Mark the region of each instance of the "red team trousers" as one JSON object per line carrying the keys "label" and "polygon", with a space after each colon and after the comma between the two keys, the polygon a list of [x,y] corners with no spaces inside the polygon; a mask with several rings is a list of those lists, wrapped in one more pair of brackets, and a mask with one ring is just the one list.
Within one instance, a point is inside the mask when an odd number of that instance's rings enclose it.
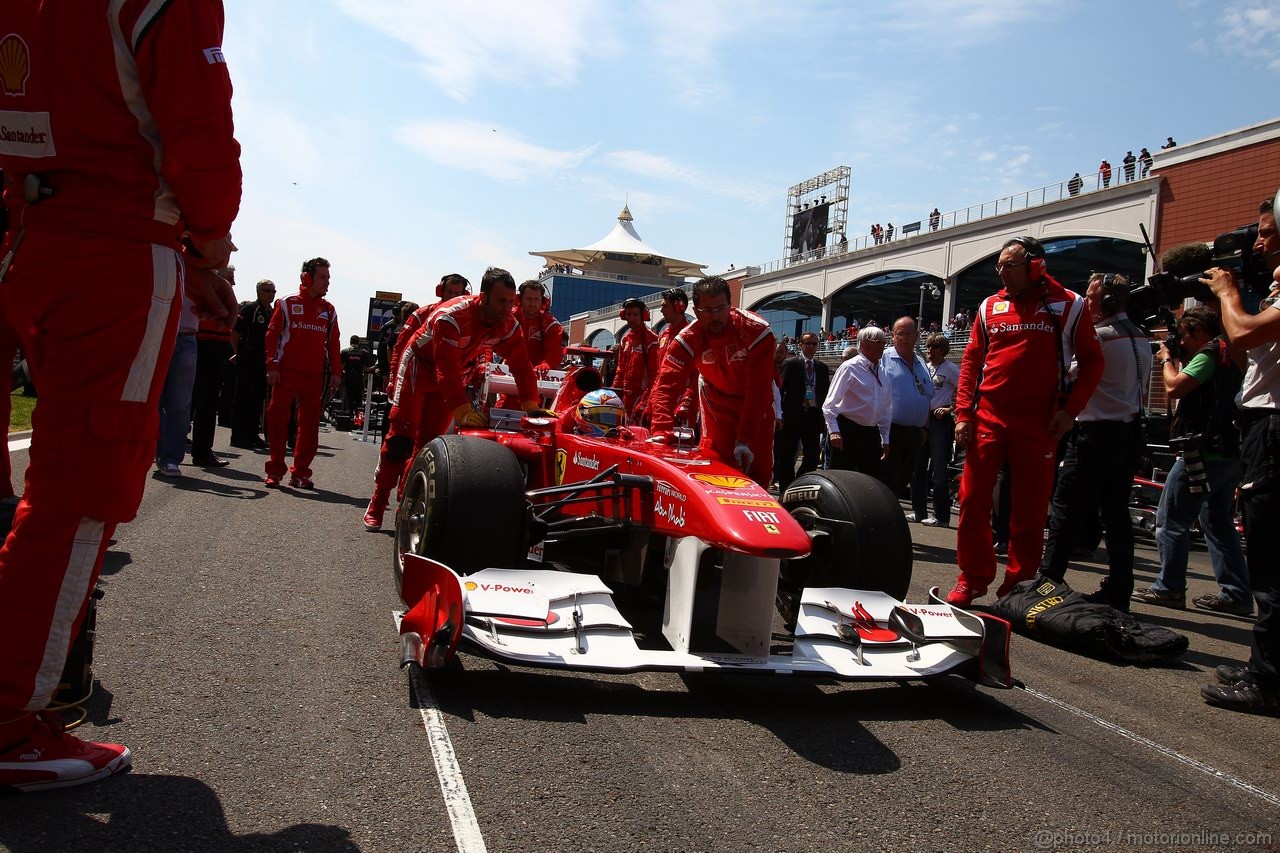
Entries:
{"label": "red team trousers", "polygon": [[1000,419],[980,404],[973,423],[975,436],[966,453],[960,489],[960,514],[957,531],[957,562],[970,583],[981,588],[987,587],[997,574],[991,523],[994,489],[998,474],[1007,459],[1014,474],[1011,483],[1011,505],[1007,579],[1017,582],[1033,577],[1038,570],[1043,554],[1043,533],[1046,509],[1052,493],[1054,481],[1056,441],[1048,431],[1048,422],[1044,417],[1024,416]]}
{"label": "red team trousers", "polygon": [[[325,380],[323,374],[301,372],[281,367],[279,380],[271,389],[271,395],[266,414],[266,423],[271,456],[264,467],[269,476],[280,479],[287,471],[300,478],[309,479],[312,473],[311,464],[315,457],[318,445],[318,434]],[[296,399],[298,404],[297,427],[292,467],[286,466],[284,459],[292,403]]]}
{"label": "red team trousers", "polygon": [[132,520],[140,504],[158,433],[158,402],[176,335],[183,271],[178,253],[170,248],[113,237],[85,237],[28,228],[19,258],[0,287],[0,311],[22,344],[40,390],[23,496],[0,560],[0,722],[17,711],[42,709],[53,696],[116,524]]}

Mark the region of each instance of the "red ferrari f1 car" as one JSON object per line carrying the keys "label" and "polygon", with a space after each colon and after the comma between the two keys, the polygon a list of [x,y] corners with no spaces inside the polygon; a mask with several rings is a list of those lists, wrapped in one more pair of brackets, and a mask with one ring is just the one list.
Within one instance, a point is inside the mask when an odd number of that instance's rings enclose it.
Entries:
{"label": "red ferrari f1 car", "polygon": [[[661,445],[617,419],[538,418],[494,410],[489,429],[468,429],[430,441],[409,469],[395,525],[395,579],[407,610],[401,622],[402,661],[430,667],[444,666],[460,643],[485,656],[520,665],[600,671],[642,670],[771,672],[863,680],[904,680],[959,673],[986,684],[1009,687],[1007,623],[948,605],[933,590],[928,604],[903,604],[911,577],[912,551],[909,529],[896,497],[876,479],[849,471],[820,471],[801,476],[777,500],[758,484],[686,441]],[[608,397],[594,368],[582,367],[539,384],[547,396],[582,398],[579,408]],[[483,395],[513,390],[500,365],[490,367]],[[783,628],[775,633],[775,606]]]}

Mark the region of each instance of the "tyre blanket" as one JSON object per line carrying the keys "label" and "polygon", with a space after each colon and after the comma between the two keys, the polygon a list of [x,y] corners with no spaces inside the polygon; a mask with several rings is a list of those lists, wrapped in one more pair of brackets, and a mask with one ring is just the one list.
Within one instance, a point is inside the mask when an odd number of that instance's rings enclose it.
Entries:
{"label": "tyre blanket", "polygon": [[991,612],[1007,620],[1016,632],[1068,650],[1103,657],[1112,657],[1135,663],[1158,662],[1178,656],[1188,648],[1189,638],[1165,627],[1143,623],[1132,616],[1107,605],[1093,603],[1064,583],[1040,576],[1019,584],[990,608]]}

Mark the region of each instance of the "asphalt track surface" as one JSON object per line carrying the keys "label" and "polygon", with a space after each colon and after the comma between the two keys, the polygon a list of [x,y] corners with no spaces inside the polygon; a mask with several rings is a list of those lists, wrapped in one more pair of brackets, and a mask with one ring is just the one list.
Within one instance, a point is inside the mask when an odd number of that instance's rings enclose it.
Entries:
{"label": "asphalt track surface", "polygon": [[[786,677],[738,677],[652,673],[616,677],[513,669],[465,654],[459,670],[428,679],[419,695],[398,665],[389,535],[365,533],[361,522],[377,448],[332,431],[322,434],[315,493],[265,490],[261,454],[228,451],[233,466],[215,472],[184,465],[182,479],[152,477],[138,521],[119,529],[106,563],[95,668],[98,682],[83,735],[128,743],[134,754],[133,772],[84,788],[0,798],[0,847],[17,851],[100,851],[797,850],[1276,849],[1264,834],[1280,830],[1280,720],[1213,710],[1197,696],[1215,664],[1246,658],[1249,619],[1136,606],[1139,616],[1189,634],[1192,648],[1174,665],[1146,668],[1087,659],[1015,636],[1012,668],[1030,690],[981,689],[955,677],[911,685],[827,683]],[[954,531],[911,526],[917,549],[911,600],[954,580]],[[440,719],[460,772],[450,783],[451,820],[423,720]],[[1213,589],[1206,553],[1193,552],[1190,597]],[[1068,576],[1080,589],[1093,589],[1101,567],[1086,562]],[[1151,544],[1139,543],[1138,583],[1153,577]],[[27,451],[13,459],[20,477]]]}

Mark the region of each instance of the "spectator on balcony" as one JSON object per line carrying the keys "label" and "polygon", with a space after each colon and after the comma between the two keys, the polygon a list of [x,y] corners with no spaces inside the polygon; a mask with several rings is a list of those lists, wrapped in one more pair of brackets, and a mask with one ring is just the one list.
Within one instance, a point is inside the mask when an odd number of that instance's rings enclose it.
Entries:
{"label": "spectator on balcony", "polygon": [[1070,196],[1074,197],[1079,195],[1083,186],[1083,180],[1079,172],[1078,172],[1068,181],[1067,186]]}
{"label": "spectator on balcony", "polygon": [[1109,187],[1112,174],[1112,167],[1106,159],[1103,159],[1099,167],[1099,173],[1101,184],[1103,188]]}
{"label": "spectator on balcony", "polygon": [[1129,182],[1134,180],[1136,163],[1137,159],[1130,149],[1122,161],[1124,171],[1125,181]]}
{"label": "spectator on balcony", "polygon": [[930,231],[935,231],[939,229],[941,220],[941,214],[938,208],[935,207],[929,216]]}
{"label": "spectator on balcony", "polygon": [[885,237],[886,241],[892,241],[894,233],[894,227],[892,223],[888,223],[885,230]]}
{"label": "spectator on balcony", "polygon": [[1153,159],[1147,148],[1143,147],[1140,151],[1138,159],[1140,165],[1139,178],[1146,178],[1149,174],[1152,167]]}
{"label": "spectator on balcony", "polygon": [[1168,136],[1166,144],[1161,146],[1162,150],[1166,150],[1175,147],[1177,143],[1174,140],[1172,136]]}

